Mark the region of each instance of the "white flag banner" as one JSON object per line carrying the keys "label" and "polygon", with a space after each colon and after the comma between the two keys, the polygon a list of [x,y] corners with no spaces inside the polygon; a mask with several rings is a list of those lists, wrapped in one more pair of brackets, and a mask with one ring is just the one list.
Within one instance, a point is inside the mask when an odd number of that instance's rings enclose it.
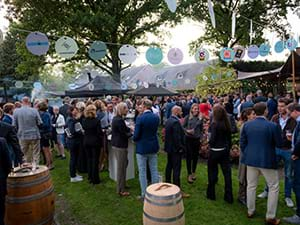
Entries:
{"label": "white flag banner", "polygon": [[165,2],[166,2],[168,7],[171,12],[175,13],[177,6],[177,0],[165,0]]}
{"label": "white flag banner", "polygon": [[208,0],[208,7],[209,13],[211,20],[211,21],[213,28],[216,28],[216,23],[214,11],[213,7],[212,2],[211,0]]}
{"label": "white flag banner", "polygon": [[253,32],[253,22],[251,18],[250,23],[250,46],[252,44]]}
{"label": "white flag banner", "polygon": [[232,36],[233,40],[235,37],[236,23],[236,13],[237,12],[233,11],[232,16]]}

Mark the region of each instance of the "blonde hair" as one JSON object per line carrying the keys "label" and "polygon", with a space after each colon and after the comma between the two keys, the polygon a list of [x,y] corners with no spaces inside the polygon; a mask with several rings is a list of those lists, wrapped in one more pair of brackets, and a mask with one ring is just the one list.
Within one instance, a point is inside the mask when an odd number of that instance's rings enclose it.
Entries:
{"label": "blonde hair", "polygon": [[116,115],[119,116],[123,116],[125,111],[125,109],[129,108],[128,107],[126,103],[122,102],[118,104],[117,103],[116,110]]}
{"label": "blonde hair", "polygon": [[92,103],[91,105],[89,105],[85,108],[84,113],[85,118],[96,118],[96,105],[95,107]]}
{"label": "blonde hair", "polygon": [[97,110],[99,110],[103,112],[106,111],[106,107],[104,102],[100,100],[96,100],[94,103],[95,107],[96,105]]}
{"label": "blonde hair", "polygon": [[86,106],[87,105],[83,102],[79,102],[76,104],[76,108],[80,111],[78,112],[83,112]]}
{"label": "blonde hair", "polygon": [[192,119],[194,117],[192,111],[193,108],[196,107],[198,108],[198,116],[200,120],[200,114],[199,105],[197,103],[193,103],[190,109],[189,118],[190,119]]}

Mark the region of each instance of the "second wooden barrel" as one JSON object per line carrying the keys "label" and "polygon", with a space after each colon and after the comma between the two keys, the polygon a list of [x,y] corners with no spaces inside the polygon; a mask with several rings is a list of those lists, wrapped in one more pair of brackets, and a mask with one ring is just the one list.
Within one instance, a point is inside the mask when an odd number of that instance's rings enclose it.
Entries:
{"label": "second wooden barrel", "polygon": [[184,225],[185,221],[184,208],[180,188],[175,185],[166,183],[158,183],[152,185],[147,188],[144,201],[143,224],[146,225]]}
{"label": "second wooden barrel", "polygon": [[53,224],[55,201],[55,197],[53,191],[53,187],[48,168],[45,166],[38,166],[36,170],[32,171],[28,168],[17,168],[15,173],[10,174],[7,181],[7,187],[6,208],[5,225],[51,225]]}

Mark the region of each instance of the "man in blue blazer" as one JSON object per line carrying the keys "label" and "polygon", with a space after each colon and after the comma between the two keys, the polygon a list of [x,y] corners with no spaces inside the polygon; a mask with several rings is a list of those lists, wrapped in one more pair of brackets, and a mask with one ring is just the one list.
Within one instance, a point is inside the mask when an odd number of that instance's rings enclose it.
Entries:
{"label": "man in blue blazer", "polygon": [[139,172],[139,176],[141,191],[141,200],[143,200],[147,186],[147,177],[146,172],[147,164],[148,162],[151,174],[151,183],[158,183],[157,155],[158,150],[159,152],[159,145],[157,133],[159,125],[159,117],[152,112],[151,109],[152,105],[152,101],[147,99],[143,101],[142,106],[144,111],[143,114],[138,117],[137,118],[134,133],[133,139],[136,144],[136,153],[137,161]]}
{"label": "man in blue blazer", "polygon": [[266,224],[275,225],[279,224],[280,220],[276,218],[276,214],[278,201],[279,187],[279,181],[276,156],[276,147],[281,148],[281,135],[279,126],[274,123],[268,121],[266,117],[268,113],[266,103],[261,102],[254,105],[254,110],[256,114],[257,118],[244,124],[241,134],[240,143],[241,151],[243,152],[242,163],[247,165],[247,196],[248,218],[252,218],[254,216],[255,210],[256,190],[259,176],[261,173],[265,178],[269,188],[267,210],[266,217]]}
{"label": "man in blue blazer", "polygon": [[297,103],[291,103],[290,105],[289,103],[287,110],[289,115],[297,121],[297,124],[292,136],[290,138],[292,142],[292,153],[293,167],[294,173],[292,178],[293,180],[293,187],[296,197],[296,202],[297,208],[296,213],[294,216],[283,218],[284,221],[293,224],[300,224],[300,105]]}

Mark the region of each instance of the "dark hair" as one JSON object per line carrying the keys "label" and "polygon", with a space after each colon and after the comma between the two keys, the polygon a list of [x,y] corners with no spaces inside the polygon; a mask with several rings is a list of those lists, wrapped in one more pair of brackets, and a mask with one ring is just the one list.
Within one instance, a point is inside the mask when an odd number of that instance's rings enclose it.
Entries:
{"label": "dark hair", "polygon": [[73,117],[72,113],[75,109],[79,110],[75,107],[73,106],[70,106],[68,110],[68,115],[71,117]]}
{"label": "dark hair", "polygon": [[6,103],[3,107],[3,109],[4,113],[8,113],[12,112],[15,107],[16,106],[12,103]]}
{"label": "dark hair", "polygon": [[267,108],[267,107],[266,103],[262,102],[258,102],[260,103],[256,103],[253,108],[257,116],[263,116]]}
{"label": "dark hair", "polygon": [[300,105],[297,103],[290,103],[287,107],[287,109],[291,112],[296,111],[300,112]]}
{"label": "dark hair", "polygon": [[283,104],[287,105],[289,104],[289,100],[288,99],[283,97],[284,98],[279,98],[278,101],[278,103],[285,103]]}
{"label": "dark hair", "polygon": [[252,108],[246,108],[246,109],[242,111],[241,115],[241,119],[244,123],[245,122],[248,120],[248,116],[252,114],[251,113],[255,110]]}
{"label": "dark hair", "polygon": [[213,107],[213,123],[217,123],[223,125],[226,131],[231,132],[231,127],[230,122],[228,118],[228,116],[224,107],[218,104]]}
{"label": "dark hair", "polygon": [[201,102],[202,103],[207,103],[207,99],[205,98],[203,98]]}
{"label": "dark hair", "polygon": [[48,106],[46,102],[40,102],[38,105],[38,109],[41,111],[46,112],[48,110]]}

